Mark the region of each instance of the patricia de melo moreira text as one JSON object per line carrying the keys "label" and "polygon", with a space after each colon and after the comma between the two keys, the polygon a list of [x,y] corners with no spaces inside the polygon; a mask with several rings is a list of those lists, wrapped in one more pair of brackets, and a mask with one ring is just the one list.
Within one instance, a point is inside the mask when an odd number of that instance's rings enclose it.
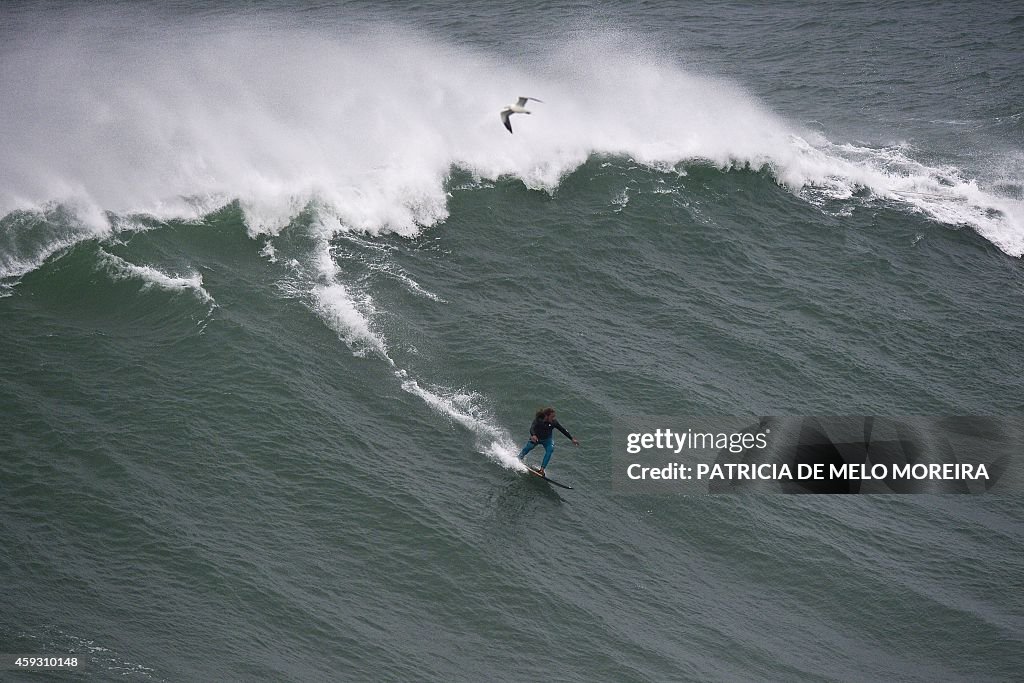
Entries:
{"label": "patricia de melo moreira text", "polygon": [[627,466],[627,477],[632,480],[654,480],[741,481],[779,481],[874,480],[880,481],[907,480],[953,481],[958,480],[988,480],[989,476],[985,464],[974,465],[962,463],[896,464],[846,464],[840,465],[819,463],[790,465],[785,463],[724,463],[687,465],[680,463],[670,463],[661,467],[648,467],[634,462]]}
{"label": "patricia de melo moreira text", "polygon": [[[989,473],[985,464],[956,463],[793,463],[733,463],[727,462],[690,464],[674,462],[654,467],[635,462],[627,464],[626,473],[629,480],[768,481],[825,481],[829,480],[926,481],[989,481]],[[627,436],[626,453],[635,455],[647,450],[663,450],[678,455],[685,450],[715,450],[738,454],[755,449],[762,450],[768,446],[768,430],[759,433],[695,432],[691,430],[679,432],[668,429],[658,429],[653,432],[631,433]]]}

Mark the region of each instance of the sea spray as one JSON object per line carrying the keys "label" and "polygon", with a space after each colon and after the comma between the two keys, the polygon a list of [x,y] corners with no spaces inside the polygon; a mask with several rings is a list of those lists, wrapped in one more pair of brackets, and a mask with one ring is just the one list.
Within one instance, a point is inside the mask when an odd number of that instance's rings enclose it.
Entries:
{"label": "sea spray", "polygon": [[[312,203],[327,208],[350,230],[411,235],[448,217],[447,179],[454,167],[486,180],[512,175],[530,188],[553,192],[564,177],[596,153],[621,155],[654,169],[700,161],[725,169],[766,169],[791,192],[820,187],[840,198],[862,189],[948,225],[969,225],[1010,255],[1024,254],[1021,201],[996,195],[959,170],[930,166],[889,148],[836,143],[779,117],[737,85],[723,79],[691,71],[641,37],[614,35],[567,39],[542,51],[508,60],[395,25],[364,23],[358,29],[316,30],[280,17],[272,32],[240,17],[212,19],[191,28],[151,16],[146,33],[119,34],[120,16],[98,9],[89,28],[41,27],[9,42],[0,61],[0,88],[10,97],[0,116],[0,128],[8,132],[6,153],[0,161],[0,217],[16,210],[40,211],[57,201],[93,231],[77,233],[82,239],[108,230],[109,214],[146,214],[160,218],[197,216],[238,199],[252,234],[277,234]],[[496,111],[526,87],[546,102],[510,136],[501,128]],[[55,92],[61,93],[61,108],[48,106]],[[27,261],[16,253],[3,257],[13,263]],[[197,33],[217,40],[195,41]]]}

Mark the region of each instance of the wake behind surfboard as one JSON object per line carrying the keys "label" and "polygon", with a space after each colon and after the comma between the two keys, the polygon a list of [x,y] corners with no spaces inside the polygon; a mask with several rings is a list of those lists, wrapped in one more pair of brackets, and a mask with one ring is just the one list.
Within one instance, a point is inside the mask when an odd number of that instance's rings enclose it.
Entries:
{"label": "wake behind surfboard", "polygon": [[571,490],[574,488],[572,486],[561,483],[552,479],[541,473],[532,467],[526,464],[527,469],[535,476],[548,482],[549,483],[559,487]]}

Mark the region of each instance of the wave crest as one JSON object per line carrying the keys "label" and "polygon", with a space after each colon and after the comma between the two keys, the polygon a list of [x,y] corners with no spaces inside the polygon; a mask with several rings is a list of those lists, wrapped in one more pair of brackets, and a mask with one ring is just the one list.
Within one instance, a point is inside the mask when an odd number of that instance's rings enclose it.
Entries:
{"label": "wave crest", "polygon": [[[388,25],[348,35],[332,35],[280,21],[269,32],[238,18],[222,18],[219,25],[162,25],[155,17],[146,36],[125,39],[114,14],[106,26],[85,29],[39,27],[38,34],[6,46],[0,60],[0,88],[10,96],[0,116],[8,150],[0,161],[0,215],[62,201],[95,233],[110,229],[107,212],[193,219],[237,198],[252,234],[277,234],[311,203],[327,208],[348,229],[411,235],[448,217],[446,183],[455,167],[483,180],[515,176],[529,188],[550,191],[595,153],[625,156],[655,169],[700,159],[722,168],[768,168],[782,185],[797,193],[804,188],[823,188],[839,198],[864,188],[946,224],[970,226],[1010,255],[1024,255],[1024,211],[1020,200],[1002,197],[957,170],[917,163],[906,151],[834,144],[820,135],[785,121],[730,81],[692,72],[635,37],[609,36],[567,40],[545,53],[501,59]],[[531,116],[516,116],[514,136],[502,129],[497,110],[521,93],[542,97]],[[212,32],[218,40],[195,40]]]}

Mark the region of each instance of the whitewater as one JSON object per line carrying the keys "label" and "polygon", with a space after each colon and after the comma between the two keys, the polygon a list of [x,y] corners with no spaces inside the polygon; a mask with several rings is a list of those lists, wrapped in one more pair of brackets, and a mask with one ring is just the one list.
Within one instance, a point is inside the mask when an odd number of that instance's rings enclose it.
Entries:
{"label": "whitewater", "polygon": [[[0,87],[9,98],[0,120],[7,146],[0,163],[0,212],[10,233],[25,213],[44,217],[61,210],[54,236],[4,251],[0,278],[18,277],[75,240],[109,236],[128,217],[143,215],[157,220],[197,219],[232,201],[241,203],[251,235],[275,235],[310,206],[343,231],[412,236],[448,217],[447,181],[455,169],[483,182],[511,175],[532,189],[555,193],[561,180],[594,155],[620,156],[665,173],[681,173],[692,163],[768,172],[780,185],[810,201],[841,200],[888,202],[950,226],[969,226],[1011,256],[1024,254],[1023,203],[953,166],[924,163],[905,145],[882,146],[830,141],[822,133],[785,120],[731,81],[682,66],[653,39],[620,31],[573,37],[512,61],[394,25],[360,26],[359,32],[339,33],[276,21],[268,27],[239,18],[206,20],[191,27],[151,20],[149,30],[99,42],[96,34],[117,35],[127,20],[100,12],[53,30],[15,34],[2,48]],[[542,94],[547,104],[510,136],[497,123],[500,104],[521,91]]]}

